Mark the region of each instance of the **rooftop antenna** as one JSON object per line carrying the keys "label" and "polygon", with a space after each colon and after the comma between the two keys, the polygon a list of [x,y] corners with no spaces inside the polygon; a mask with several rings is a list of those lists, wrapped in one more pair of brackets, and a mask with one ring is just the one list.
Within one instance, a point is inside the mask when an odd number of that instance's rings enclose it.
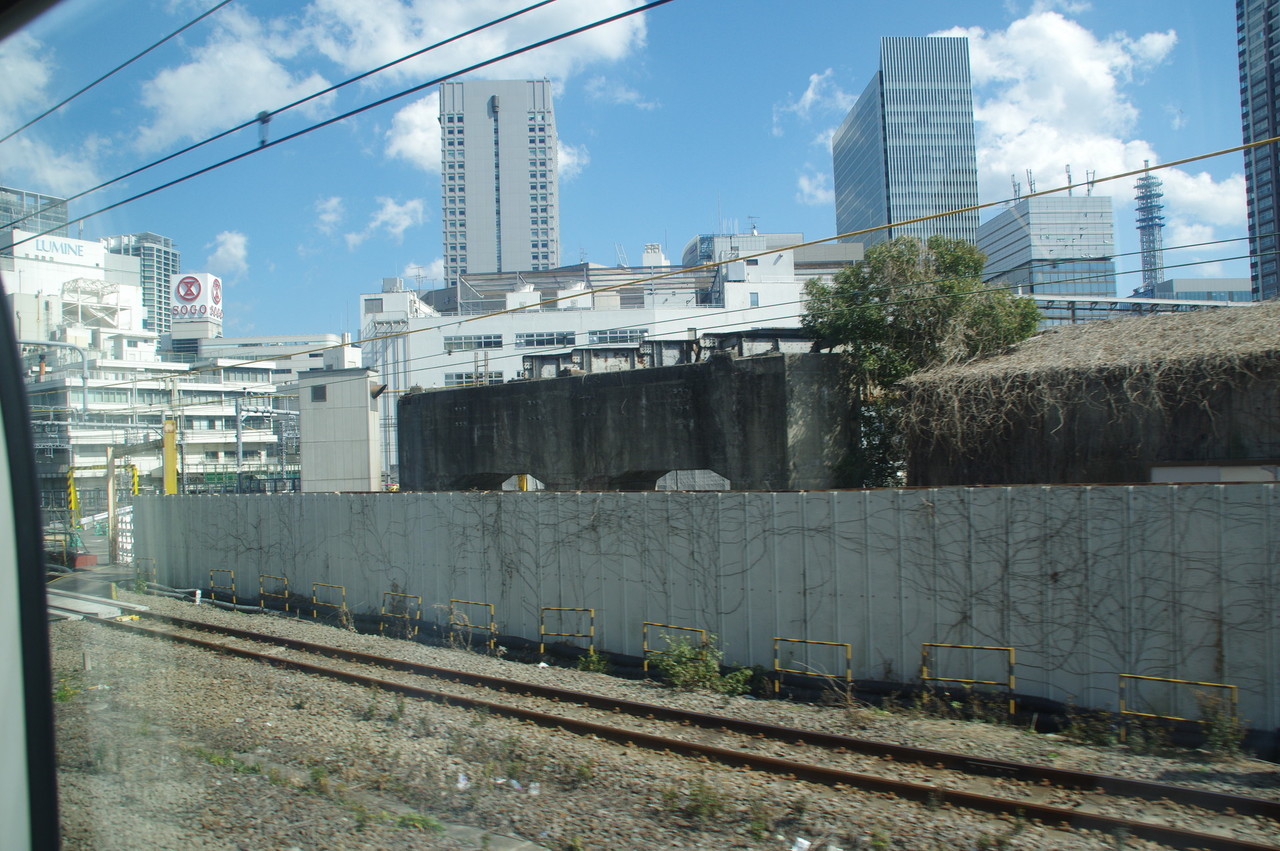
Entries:
{"label": "rooftop antenna", "polygon": [[751,228],[751,235],[758,235],[758,229],[756,223],[760,217],[756,216],[750,216],[749,214],[748,218]]}
{"label": "rooftop antenna", "polygon": [[1021,183],[1017,180],[1015,174],[1011,174],[1011,182],[1013,193],[1013,200],[1016,201],[1020,200],[1021,196],[1022,187]]}
{"label": "rooftop antenna", "polygon": [[1086,170],[1086,195],[1091,197],[1096,179],[1097,170]]}
{"label": "rooftop antenna", "polygon": [[1065,167],[1067,186],[1068,197],[1073,196],[1071,166],[1068,162]]}
{"label": "rooftop antenna", "polygon": [[623,244],[619,242],[615,242],[615,248],[618,264],[620,268],[629,268],[629,263]]}
{"label": "rooftop antenna", "polygon": [[1142,271],[1143,288],[1153,291],[1159,283],[1163,268],[1162,245],[1162,230],[1164,226],[1162,181],[1149,172],[1149,160],[1144,160],[1144,169],[1148,169],[1136,183],[1137,217],[1136,221],[1140,236],[1140,246],[1142,257]]}
{"label": "rooftop antenna", "polygon": [[1028,192],[1030,194],[1035,194],[1036,190],[1036,185],[1034,179],[1032,169],[1027,169],[1026,172]]}

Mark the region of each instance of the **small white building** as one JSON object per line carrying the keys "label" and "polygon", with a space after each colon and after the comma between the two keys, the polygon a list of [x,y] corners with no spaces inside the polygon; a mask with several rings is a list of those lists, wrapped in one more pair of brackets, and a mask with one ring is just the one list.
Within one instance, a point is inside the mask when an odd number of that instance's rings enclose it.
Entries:
{"label": "small white building", "polygon": [[309,492],[356,491],[363,492],[382,490],[382,482],[378,398],[386,388],[380,383],[377,371],[364,368],[310,370],[299,375],[300,437],[302,468],[302,491]]}

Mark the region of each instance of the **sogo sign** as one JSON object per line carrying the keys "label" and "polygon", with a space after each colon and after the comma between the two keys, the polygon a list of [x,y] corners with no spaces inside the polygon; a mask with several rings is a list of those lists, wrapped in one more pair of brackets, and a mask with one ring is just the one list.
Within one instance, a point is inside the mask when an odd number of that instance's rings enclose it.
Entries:
{"label": "sogo sign", "polygon": [[171,277],[172,297],[171,313],[174,321],[184,321],[219,320],[223,319],[222,298],[222,285],[219,279],[207,273],[176,275]]}

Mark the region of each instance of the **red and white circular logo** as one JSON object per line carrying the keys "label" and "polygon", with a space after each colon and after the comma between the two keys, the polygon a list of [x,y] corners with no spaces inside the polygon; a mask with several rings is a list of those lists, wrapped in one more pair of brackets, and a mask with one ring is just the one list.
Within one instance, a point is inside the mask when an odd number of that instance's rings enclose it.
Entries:
{"label": "red and white circular logo", "polygon": [[216,305],[220,304],[222,295],[221,296],[222,286],[220,280],[215,278],[212,283],[212,289],[211,296],[213,304]]}
{"label": "red and white circular logo", "polygon": [[192,276],[187,276],[180,279],[175,288],[175,294],[178,298],[188,302],[196,300],[199,296],[201,292],[201,285],[199,279]]}

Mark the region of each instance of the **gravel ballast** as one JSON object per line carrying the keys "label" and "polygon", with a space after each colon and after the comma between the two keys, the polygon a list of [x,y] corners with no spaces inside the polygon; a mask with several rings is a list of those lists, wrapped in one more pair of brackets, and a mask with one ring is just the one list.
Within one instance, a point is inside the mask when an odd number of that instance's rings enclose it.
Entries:
{"label": "gravel ballast", "polygon": [[[1115,848],[1115,837],[1054,829],[945,806],[930,807],[857,790],[841,790],[654,753],[435,703],[426,703],[81,622],[52,623],[64,837],[67,848],[601,848],[792,848],[801,839],[832,848]],[[1216,760],[1143,756],[1122,747],[1086,747],[1013,728],[878,712],[680,692],[658,685],[565,669],[519,664],[474,653],[361,634],[291,618],[234,613],[152,596],[120,595],[159,612],[418,662],[635,700],[889,741],[1279,799],[1280,775],[1273,764],[1245,759]],[[1125,848],[1159,847],[1129,838]]]}

